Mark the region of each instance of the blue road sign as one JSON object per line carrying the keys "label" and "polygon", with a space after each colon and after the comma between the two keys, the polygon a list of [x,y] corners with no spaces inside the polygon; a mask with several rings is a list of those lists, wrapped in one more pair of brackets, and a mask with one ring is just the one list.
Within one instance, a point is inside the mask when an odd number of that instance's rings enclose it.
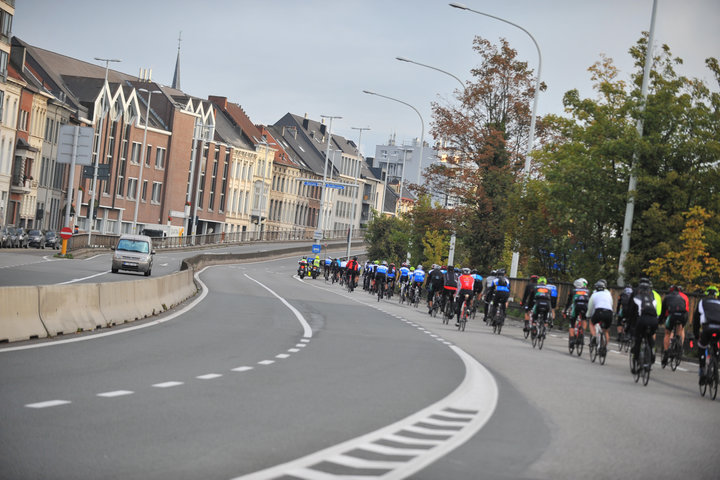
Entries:
{"label": "blue road sign", "polygon": [[321,184],[321,182],[307,181],[303,181],[304,185],[313,186],[320,186]]}
{"label": "blue road sign", "polygon": [[321,245],[319,244],[313,244],[312,247],[312,253],[317,254],[319,254],[321,251]]}
{"label": "blue road sign", "polygon": [[343,189],[346,187],[344,185],[332,184],[328,184],[326,185],[328,188]]}

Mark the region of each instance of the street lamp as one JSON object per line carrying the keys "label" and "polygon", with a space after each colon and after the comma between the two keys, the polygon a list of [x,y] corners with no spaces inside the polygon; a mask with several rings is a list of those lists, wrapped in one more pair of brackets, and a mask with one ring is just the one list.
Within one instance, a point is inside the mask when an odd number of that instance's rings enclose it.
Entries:
{"label": "street lamp", "polygon": [[363,90],[363,94],[364,93],[377,96],[393,101],[400,103],[407,106],[411,108],[416,112],[420,119],[421,123],[421,128],[420,151],[419,149],[420,155],[418,167],[417,182],[418,186],[420,183],[420,178],[422,167],[423,155],[424,133],[424,121],[419,111],[413,106],[405,102],[395,98],[379,94],[371,91]]}
{"label": "street lamp", "polygon": [[[88,208],[88,216],[90,219],[90,224],[88,230],[88,245],[91,245],[91,239],[94,220],[94,208],[96,196],[96,190],[98,170],[98,166],[100,159],[100,155],[102,151],[100,143],[102,141],[104,146],[103,126],[106,106],[105,104],[106,92],[105,93],[106,87],[109,91],[108,79],[109,63],[112,62],[120,62],[123,60],[94,57],[95,60],[105,62],[105,72],[102,96],[102,103],[100,115],[99,130],[99,138],[97,148],[97,156],[96,156],[93,176],[91,202]],[[78,204],[78,214],[80,207]]]}
{"label": "street lamp", "polygon": [[342,119],[342,116],[337,116],[321,115],[321,118],[329,119],[328,130],[328,139],[326,148],[323,181],[323,185],[321,193],[321,206],[320,216],[318,219],[318,227],[315,236],[322,235],[324,225],[326,192],[327,170],[329,158],[330,146],[332,138],[332,123],[333,119]]}
{"label": "street lamp", "polygon": [[[361,163],[356,170],[355,178],[356,188],[356,194],[353,198],[351,209],[351,218],[348,236],[347,253],[348,261],[350,257],[350,253],[352,233],[354,223],[355,219],[355,197],[361,197],[359,180],[361,169]],[[359,131],[358,148],[358,153],[360,158],[360,162],[364,161],[361,152],[360,154],[360,149],[362,134],[363,130],[370,130],[370,127],[351,127],[351,129]]]}
{"label": "street lamp", "polygon": [[[266,178],[268,171],[268,154],[270,145],[277,145],[273,142],[268,142],[265,136],[263,136],[262,141],[258,141],[258,144],[265,147],[265,152],[263,168],[263,178],[261,187],[260,198],[260,203],[258,213],[258,219],[259,239],[262,240],[263,213],[265,201],[265,190]],[[269,207],[268,212],[264,218],[267,220],[269,216]]]}
{"label": "street lamp", "polygon": [[139,203],[141,195],[143,178],[143,171],[146,158],[147,143],[146,145],[150,110],[151,110],[151,99],[153,93],[162,93],[162,90],[150,90],[141,88],[136,91],[148,93],[148,97],[144,131],[139,175],[138,184],[136,191],[136,195],[132,227],[132,231],[137,234],[137,222]]}
{"label": "street lamp", "polygon": [[[495,19],[511,25],[523,31],[531,38],[536,48],[538,55],[538,68],[533,103],[528,144],[524,168],[526,179],[529,178],[530,170],[530,154],[533,149],[538,98],[540,90],[540,84],[542,65],[542,55],[538,44],[536,40],[529,31],[517,24],[502,18],[472,9],[460,3],[454,2],[448,4],[454,8],[468,11]],[[510,276],[512,277],[516,276],[519,262],[519,252],[513,252]]]}

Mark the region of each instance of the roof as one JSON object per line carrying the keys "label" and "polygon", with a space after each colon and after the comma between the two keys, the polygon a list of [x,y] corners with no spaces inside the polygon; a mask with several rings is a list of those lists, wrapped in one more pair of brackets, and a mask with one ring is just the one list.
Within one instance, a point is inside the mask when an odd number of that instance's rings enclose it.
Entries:
{"label": "roof", "polygon": [[248,142],[240,129],[236,127],[232,121],[222,109],[215,107],[215,139],[232,146],[249,150],[254,150],[254,145]]}

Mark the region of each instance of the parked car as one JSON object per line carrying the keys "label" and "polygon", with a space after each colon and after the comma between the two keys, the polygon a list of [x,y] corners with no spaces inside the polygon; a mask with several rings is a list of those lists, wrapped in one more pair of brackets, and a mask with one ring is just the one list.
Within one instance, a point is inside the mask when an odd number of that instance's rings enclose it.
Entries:
{"label": "parked car", "polygon": [[0,248],[7,248],[12,246],[11,243],[11,237],[12,235],[10,231],[9,227],[4,227],[0,228]]}
{"label": "parked car", "polygon": [[60,249],[62,244],[62,240],[56,232],[52,231],[46,231],[45,234],[45,246],[56,249]]}
{"label": "parked car", "polygon": [[155,252],[152,248],[152,241],[150,237],[143,235],[137,235],[125,234],[120,237],[116,246],[111,249],[114,249],[111,268],[112,273],[116,273],[120,270],[143,272],[145,276],[150,276]]}
{"label": "parked car", "polygon": [[29,242],[29,237],[27,232],[28,231],[21,227],[17,227],[15,230],[17,237],[17,247],[28,248]]}
{"label": "parked car", "polygon": [[45,238],[45,234],[40,230],[30,230],[28,233],[28,244],[30,247],[41,248],[45,248],[46,239]]}

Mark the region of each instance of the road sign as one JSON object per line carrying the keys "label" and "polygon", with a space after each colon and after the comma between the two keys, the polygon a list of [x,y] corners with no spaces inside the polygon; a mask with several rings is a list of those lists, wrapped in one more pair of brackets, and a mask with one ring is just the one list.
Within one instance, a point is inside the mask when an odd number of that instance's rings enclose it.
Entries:
{"label": "road sign", "polygon": [[314,231],[313,239],[318,240],[322,239],[323,237],[323,233],[321,230],[318,230]]}
{"label": "road sign", "polygon": [[321,245],[319,244],[313,244],[312,247],[312,253],[317,254],[319,254],[321,251]]}
{"label": "road sign", "polygon": [[342,189],[346,188],[345,187],[344,185],[334,184],[326,184],[327,188]]}
{"label": "road sign", "polygon": [[321,182],[309,181],[303,181],[304,185],[310,186],[314,186],[316,187],[321,185]]}
{"label": "road sign", "polygon": [[92,147],[94,132],[93,127],[83,127],[68,125],[62,125],[59,133],[57,163],[62,163],[67,164],[71,163],[73,152],[73,146],[75,139],[75,130],[78,129],[78,135],[75,156],[75,165],[90,165],[92,162]]}
{"label": "road sign", "polygon": [[72,236],[72,231],[70,227],[65,227],[61,229],[60,234],[61,238],[65,240],[70,239]]}
{"label": "road sign", "polygon": [[[110,164],[98,164],[97,177],[98,180],[109,180],[110,176]],[[94,174],[94,166],[90,165],[91,166],[83,166],[83,178],[93,178]]]}

